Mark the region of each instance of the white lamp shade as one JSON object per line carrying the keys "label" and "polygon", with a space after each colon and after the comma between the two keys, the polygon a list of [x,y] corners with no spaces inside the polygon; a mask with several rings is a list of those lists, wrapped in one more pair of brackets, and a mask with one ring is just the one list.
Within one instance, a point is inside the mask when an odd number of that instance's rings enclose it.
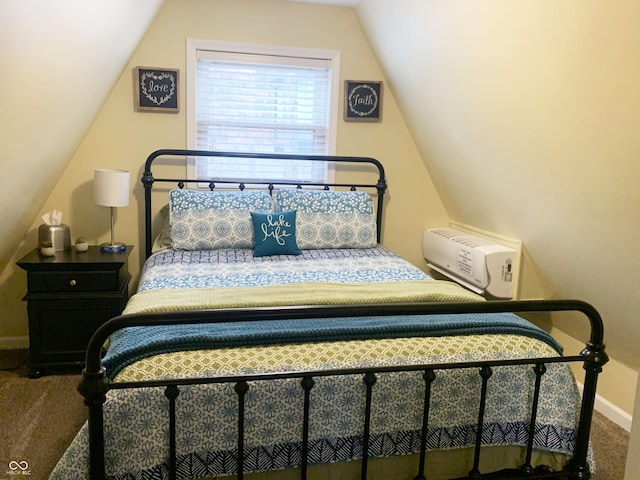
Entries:
{"label": "white lamp shade", "polygon": [[130,171],[114,169],[95,169],[94,176],[94,203],[98,205],[113,207],[127,206],[129,203]]}

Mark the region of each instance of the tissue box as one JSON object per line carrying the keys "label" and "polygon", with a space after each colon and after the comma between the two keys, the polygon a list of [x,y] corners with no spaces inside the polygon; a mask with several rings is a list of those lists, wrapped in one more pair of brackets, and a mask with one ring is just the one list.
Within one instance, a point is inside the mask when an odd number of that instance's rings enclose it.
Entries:
{"label": "tissue box", "polygon": [[38,240],[39,246],[47,242],[52,244],[56,251],[63,251],[68,250],[71,246],[69,226],[63,224],[57,225],[51,225],[43,224],[39,226],[38,233]]}

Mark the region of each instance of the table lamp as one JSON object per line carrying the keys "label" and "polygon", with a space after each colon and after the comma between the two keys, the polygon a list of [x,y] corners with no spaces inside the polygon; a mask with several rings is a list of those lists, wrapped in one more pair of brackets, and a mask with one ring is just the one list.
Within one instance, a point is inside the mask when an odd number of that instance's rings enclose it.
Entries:
{"label": "table lamp", "polygon": [[95,169],[94,174],[94,203],[98,205],[110,207],[111,225],[111,243],[104,243],[100,245],[101,252],[118,252],[126,249],[126,245],[122,243],[115,243],[114,224],[115,208],[129,205],[130,171],[114,169]]}

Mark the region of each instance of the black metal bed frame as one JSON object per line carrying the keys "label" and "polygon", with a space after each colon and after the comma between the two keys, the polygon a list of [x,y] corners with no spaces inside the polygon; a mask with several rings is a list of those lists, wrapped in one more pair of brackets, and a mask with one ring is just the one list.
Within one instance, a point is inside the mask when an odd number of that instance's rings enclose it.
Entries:
{"label": "black metal bed frame", "polygon": [[[152,253],[152,224],[153,212],[151,193],[154,183],[167,183],[177,185],[180,189],[189,184],[207,184],[210,190],[214,190],[219,184],[225,187],[235,187],[241,190],[245,189],[247,183],[251,185],[266,188],[271,195],[277,187],[321,187],[326,190],[332,187],[355,189],[375,189],[377,193],[376,219],[377,223],[377,241],[381,240],[383,203],[387,185],[383,165],[376,159],[368,157],[330,156],[313,155],[267,154],[169,149],[161,149],[150,154],[145,163],[143,175],[141,180],[145,190],[145,250],[147,259]],[[155,178],[151,170],[153,162],[160,157],[210,157],[243,158],[281,160],[292,160],[316,162],[332,162],[336,164],[362,164],[375,167],[379,175],[376,184],[366,183],[305,182],[279,181],[253,181],[241,182],[230,180],[222,180],[175,178]]]}
{"label": "black metal bed frame", "polygon": [[[176,402],[180,400],[180,387],[198,384],[233,383],[238,402],[238,479],[244,479],[244,401],[250,382],[289,378],[299,379],[304,395],[300,479],[307,479],[308,465],[309,418],[311,414],[310,398],[315,378],[337,375],[360,375],[366,387],[365,414],[363,429],[363,457],[361,465],[361,479],[367,478],[371,404],[372,394],[378,375],[389,372],[418,371],[423,373],[424,394],[421,448],[415,480],[426,480],[428,476],[426,438],[429,421],[431,386],[440,371],[474,367],[482,377],[473,467],[466,478],[542,479],[588,480],[591,476],[588,460],[589,440],[598,376],[608,359],[603,342],[603,325],[600,315],[593,306],[578,300],[539,300],[535,301],[505,301],[448,303],[377,304],[373,305],[241,308],[191,311],[187,312],[122,315],[107,322],[92,337],[86,353],[86,366],[78,389],[84,397],[89,411],[90,479],[105,479],[103,405],[110,389],[132,389],[146,387],[164,387],[169,403],[169,478],[176,479]],[[212,324],[224,322],[251,322],[256,321],[394,315],[431,315],[510,312],[568,312],[579,312],[588,319],[591,329],[589,341],[578,356],[463,362],[284,373],[276,373],[133,382],[109,382],[101,362],[103,344],[114,331],[131,326],[159,325]],[[534,395],[530,410],[529,435],[524,465],[519,469],[485,473],[479,471],[485,403],[493,369],[504,365],[531,365],[535,375]],[[546,370],[546,365],[559,362],[582,362],[585,373],[583,392],[573,458],[562,472],[554,472],[532,467],[531,462],[541,380]],[[161,155],[210,155],[214,152],[196,152],[184,150],[160,150],[152,154],[147,161],[142,181],[146,189],[145,201],[147,212],[151,211],[150,188],[154,181],[176,181],[153,179],[150,168],[153,159]],[[380,170],[379,203],[386,187],[383,170]],[[145,221],[149,232],[152,219],[148,216]]]}

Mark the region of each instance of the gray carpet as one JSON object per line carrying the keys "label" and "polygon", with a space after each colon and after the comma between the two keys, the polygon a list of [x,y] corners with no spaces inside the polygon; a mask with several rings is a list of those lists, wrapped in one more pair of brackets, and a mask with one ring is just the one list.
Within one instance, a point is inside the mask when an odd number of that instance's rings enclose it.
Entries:
{"label": "gray carpet", "polygon": [[596,473],[592,478],[595,480],[624,480],[628,444],[629,446],[629,433],[596,411],[594,414],[592,425],[592,442],[596,460]]}
{"label": "gray carpet", "polygon": [[[45,480],[86,419],[86,412],[82,397],[76,390],[80,375],[58,375],[32,379],[26,377],[26,351],[13,350],[9,351],[0,351],[0,479],[8,467],[10,462],[27,463],[31,474],[27,477],[31,480]],[[593,478],[597,480],[623,480],[629,436],[626,431],[596,412],[593,422],[592,435],[597,467],[597,471]]]}
{"label": "gray carpet", "polygon": [[9,469],[9,462],[26,463],[31,474],[27,476],[19,475],[11,478],[28,478],[32,480],[47,479],[61,455],[66,449],[86,419],[86,413],[83,399],[76,390],[80,375],[60,375],[31,379],[27,378],[26,351],[0,351],[0,478]]}

